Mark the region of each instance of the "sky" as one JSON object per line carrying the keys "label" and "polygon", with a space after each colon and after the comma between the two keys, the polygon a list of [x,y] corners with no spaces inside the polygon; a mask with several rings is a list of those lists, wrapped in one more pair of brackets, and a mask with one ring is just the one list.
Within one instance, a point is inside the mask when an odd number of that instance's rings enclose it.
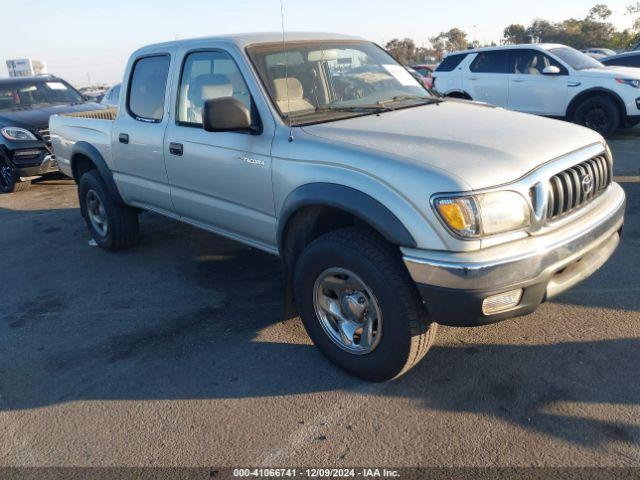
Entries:
{"label": "sky", "polygon": [[[94,0],[22,0],[18,3],[0,0],[9,3],[2,10],[3,21],[0,31],[0,77],[7,76],[6,59],[28,58],[46,61],[49,71],[78,86],[101,82],[112,84],[121,81],[125,64],[130,53],[141,46],[162,41],[234,33],[264,31],[281,31],[280,0],[111,0],[98,2]],[[539,0],[533,1],[503,0],[461,0],[449,1],[427,0],[283,0],[285,31],[323,31],[358,35],[382,44],[396,37],[414,39],[417,45],[428,44],[428,39],[453,27],[460,27],[472,41],[474,36],[482,42],[499,41],[504,27],[512,23],[529,24],[535,17],[556,21],[572,17],[582,18],[595,3],[606,3],[614,14],[610,20],[619,28],[629,27],[633,19],[625,14],[625,7],[636,0]]]}

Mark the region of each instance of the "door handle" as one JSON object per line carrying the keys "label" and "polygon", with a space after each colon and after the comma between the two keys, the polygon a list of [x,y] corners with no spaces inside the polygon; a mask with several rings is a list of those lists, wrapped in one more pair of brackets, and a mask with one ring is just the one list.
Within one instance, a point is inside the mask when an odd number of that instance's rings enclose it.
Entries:
{"label": "door handle", "polygon": [[123,144],[128,144],[129,142],[129,135],[125,133],[120,133],[119,136],[119,142]]}
{"label": "door handle", "polygon": [[514,78],[516,79],[512,79],[512,82],[517,83],[521,83],[525,81],[521,78]]}
{"label": "door handle", "polygon": [[469,77],[469,80],[474,81],[478,80],[478,77],[474,76],[473,77]]}
{"label": "door handle", "polygon": [[169,144],[169,152],[174,155],[178,156],[182,156],[183,154],[183,145],[180,143],[175,143],[173,142]]}

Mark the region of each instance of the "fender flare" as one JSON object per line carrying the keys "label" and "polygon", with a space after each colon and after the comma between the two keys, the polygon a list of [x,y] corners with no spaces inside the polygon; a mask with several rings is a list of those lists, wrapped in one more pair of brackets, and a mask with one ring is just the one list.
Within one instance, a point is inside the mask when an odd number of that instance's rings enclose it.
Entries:
{"label": "fender flare", "polygon": [[572,117],[581,101],[582,101],[591,95],[604,94],[613,98],[619,108],[622,119],[627,116],[627,112],[625,103],[618,93],[609,89],[602,87],[593,87],[577,93],[570,101],[564,116],[570,119]]}
{"label": "fender flare", "polygon": [[94,146],[86,142],[80,141],[75,144],[72,150],[71,157],[71,168],[77,184],[80,180],[77,176],[75,159],[79,154],[89,159],[94,166],[95,166],[104,182],[110,194],[115,201],[121,205],[125,204],[116,185],[113,175],[102,155]]}
{"label": "fender flare", "polygon": [[377,200],[367,194],[353,188],[337,184],[327,183],[309,183],[301,186],[292,191],[285,200],[279,216],[277,231],[277,238],[280,253],[284,251],[285,229],[293,215],[302,208],[310,206],[326,206],[341,209],[351,214],[370,225],[375,229],[386,239],[390,242],[397,245],[415,248],[417,244],[412,235],[397,217],[385,206]]}

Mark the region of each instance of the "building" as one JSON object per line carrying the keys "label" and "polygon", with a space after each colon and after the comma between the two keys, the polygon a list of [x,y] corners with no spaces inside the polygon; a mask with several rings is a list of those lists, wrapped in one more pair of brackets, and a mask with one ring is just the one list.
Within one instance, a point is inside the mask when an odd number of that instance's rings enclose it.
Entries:
{"label": "building", "polygon": [[48,73],[46,63],[42,61],[27,58],[25,59],[21,59],[7,60],[6,62],[8,71],[10,77],[24,77],[47,74]]}

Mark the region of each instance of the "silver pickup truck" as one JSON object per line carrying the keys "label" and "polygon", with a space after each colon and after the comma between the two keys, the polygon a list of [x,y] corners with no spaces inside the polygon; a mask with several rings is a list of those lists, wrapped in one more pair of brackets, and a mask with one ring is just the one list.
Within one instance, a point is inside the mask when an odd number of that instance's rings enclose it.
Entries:
{"label": "silver pickup truck", "polygon": [[365,40],[337,35],[296,33],[284,40],[276,34],[253,34],[171,42],[142,48],[132,55],[126,70],[119,107],[115,110],[56,116],[49,123],[59,168],[78,183],[81,212],[93,238],[104,250],[121,250],[136,244],[139,210],[150,210],[280,256],[285,267],[287,307],[295,305],[312,340],[327,357],[350,373],[378,382],[399,376],[418,362],[431,346],[438,324],[467,327],[487,324],[530,313],[542,303],[594,273],[613,253],[619,242],[625,204],[625,193],[612,179],[612,154],[601,136],[583,127],[470,102],[434,97],[381,48]]}

